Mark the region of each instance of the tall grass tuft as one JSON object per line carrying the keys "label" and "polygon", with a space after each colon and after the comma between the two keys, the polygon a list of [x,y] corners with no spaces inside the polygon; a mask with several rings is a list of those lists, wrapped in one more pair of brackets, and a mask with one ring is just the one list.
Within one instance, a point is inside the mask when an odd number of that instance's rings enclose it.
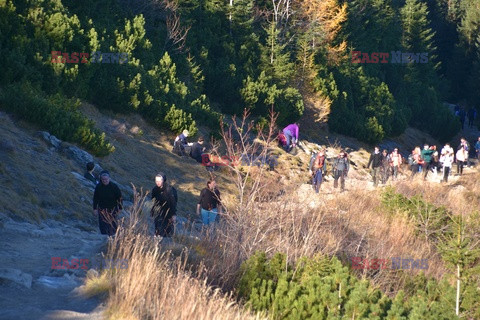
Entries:
{"label": "tall grass tuft", "polygon": [[133,206],[114,239],[110,241],[107,255],[109,259],[128,259],[128,267],[124,269],[106,270],[112,283],[112,288],[107,303],[107,314],[109,319],[255,319],[260,318],[241,309],[229,296],[221,293],[220,289],[214,289],[208,285],[201,269],[195,270],[186,266],[186,257],[189,253],[185,250],[180,256],[175,257],[159,245],[147,231],[147,215],[143,209],[145,196],[137,195]]}

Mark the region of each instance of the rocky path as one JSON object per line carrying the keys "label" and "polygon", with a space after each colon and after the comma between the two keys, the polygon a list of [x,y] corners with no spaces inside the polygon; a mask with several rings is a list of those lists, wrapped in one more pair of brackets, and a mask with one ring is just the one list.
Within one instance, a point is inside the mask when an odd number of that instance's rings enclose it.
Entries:
{"label": "rocky path", "polygon": [[55,221],[46,221],[38,225],[21,222],[16,222],[4,215],[0,215],[0,311],[0,319],[101,319],[102,303],[96,299],[86,299],[77,294],[78,287],[83,284],[86,271],[81,269],[63,270],[52,270],[52,257],[60,257],[64,259],[84,258],[92,260],[106,243],[106,237],[94,232],[89,232]]}

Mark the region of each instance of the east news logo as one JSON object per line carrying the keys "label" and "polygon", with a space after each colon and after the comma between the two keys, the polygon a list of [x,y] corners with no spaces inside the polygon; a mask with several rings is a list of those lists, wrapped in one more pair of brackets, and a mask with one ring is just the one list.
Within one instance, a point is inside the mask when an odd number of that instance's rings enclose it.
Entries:
{"label": "east news logo", "polygon": [[374,52],[370,54],[365,52],[357,51],[352,51],[352,63],[389,63],[388,59],[391,57],[390,63],[400,64],[419,63],[428,63],[428,52],[417,53],[413,53],[397,51],[391,51],[391,55],[387,52]]}

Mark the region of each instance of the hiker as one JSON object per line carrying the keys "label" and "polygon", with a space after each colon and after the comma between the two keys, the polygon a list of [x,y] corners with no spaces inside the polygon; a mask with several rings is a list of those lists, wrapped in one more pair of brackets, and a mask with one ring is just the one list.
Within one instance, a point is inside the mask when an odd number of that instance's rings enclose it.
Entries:
{"label": "hiker", "polygon": [[412,170],[411,177],[412,178],[419,172],[419,168],[423,165],[423,159],[421,158],[421,154],[420,147],[416,146],[409,157],[409,164],[411,167],[411,172]]}
{"label": "hiker", "polygon": [[462,175],[463,173],[463,168],[468,157],[468,152],[467,155],[465,150],[462,145],[461,147],[459,147],[456,153],[457,171],[457,175]]}
{"label": "hiker", "polygon": [[319,193],[319,190],[321,186],[323,174],[324,169],[326,168],[325,163],[325,152],[322,148],[317,154],[312,157],[311,162],[310,160],[309,172],[312,177],[312,184],[314,189],[316,193]]}
{"label": "hiker", "polygon": [[432,170],[435,174],[435,177],[437,177],[439,165],[439,153],[437,150],[436,144],[435,146],[434,144],[431,148],[433,151],[431,158],[430,166]]}
{"label": "hiker", "polygon": [[191,152],[191,157],[197,161],[197,162],[202,163],[202,154],[204,154],[205,153],[207,148],[206,147],[204,144],[204,140],[203,136],[200,136],[197,141],[192,145]]}
{"label": "hiker", "polygon": [[462,149],[464,150],[464,159],[465,157],[464,163],[468,168],[470,165],[469,157],[470,145],[465,138],[461,138],[460,143],[457,149],[457,150]]}
{"label": "hiker", "polygon": [[290,124],[286,127],[283,130],[286,140],[285,150],[288,152],[292,150],[291,149],[295,148],[297,143],[298,143],[299,133],[299,127],[298,123],[292,123],[294,124]]}
{"label": "hiker", "polygon": [[99,216],[99,226],[101,234],[106,234],[110,236],[116,235],[117,227],[117,216],[121,211],[123,207],[122,202],[122,196],[119,187],[114,183],[110,181],[110,175],[108,171],[105,170],[100,173],[100,182],[95,188],[93,200],[93,206],[94,214]]}
{"label": "hiker", "polygon": [[443,170],[443,178],[442,182],[448,182],[448,177],[450,173],[452,165],[454,160],[453,149],[450,148],[448,144],[442,149],[440,160],[441,164],[442,162]]}
{"label": "hiker", "polygon": [[282,130],[279,130],[277,137],[278,144],[280,148],[285,149],[286,149],[287,141],[286,137]]}
{"label": "hiker", "polygon": [[475,118],[476,118],[476,111],[474,107],[471,107],[468,111],[467,115],[468,119],[468,123],[469,127],[473,127]]}
{"label": "hiker", "polygon": [[189,136],[189,131],[187,130],[183,130],[183,132],[175,138],[174,144],[172,152],[173,152],[180,156],[189,155],[191,150],[192,143],[188,143],[187,140],[188,134]]}
{"label": "hiker", "polygon": [[371,175],[372,175],[374,186],[376,187],[380,178],[380,171],[382,164],[383,157],[379,150],[379,146],[376,146],[373,153],[371,154],[368,162],[367,167],[368,168],[372,165]]}
{"label": "hiker", "polygon": [[97,176],[93,174],[94,168],[95,168],[95,164],[92,162],[88,162],[86,166],[86,171],[83,177],[92,182],[96,185],[99,183]]}
{"label": "hiker", "polygon": [[478,137],[478,139],[476,143],[475,142],[475,146],[476,156],[479,161],[480,159],[480,137]]}
{"label": "hiker", "polygon": [[201,214],[203,225],[209,225],[214,223],[218,214],[222,215],[222,208],[220,195],[220,191],[216,187],[216,181],[212,179],[207,181],[207,187],[203,189],[200,194],[200,198],[198,203],[196,213],[200,216]]}
{"label": "hiker", "polygon": [[167,183],[167,176],[163,173],[158,173],[155,177],[155,182],[156,186],[152,189],[151,196],[153,203],[151,211],[151,216],[154,217],[155,232],[155,236],[170,237],[173,235],[176,216],[177,194],[175,188],[171,186]]}
{"label": "hiker", "polygon": [[382,152],[382,163],[380,171],[381,171],[381,178],[382,184],[386,184],[390,175],[391,175],[391,171],[390,158],[387,150],[385,148]]}
{"label": "hiker", "polygon": [[422,166],[422,170],[424,173],[424,180],[426,180],[428,173],[431,168],[432,154],[433,156],[434,151],[427,143],[426,145],[425,143],[424,148],[421,152],[421,158],[423,161]]}
{"label": "hiker", "polygon": [[401,166],[402,162],[402,157],[400,153],[398,152],[398,148],[397,149],[396,147],[390,155],[390,164],[393,170],[392,177],[393,181],[397,180],[399,167]]}
{"label": "hiker", "polygon": [[342,193],[345,189],[345,178],[347,177],[349,169],[348,155],[347,154],[344,150],[341,150],[337,158],[335,159],[333,167],[334,175],[334,188],[338,188],[338,180],[340,177],[341,189]]}

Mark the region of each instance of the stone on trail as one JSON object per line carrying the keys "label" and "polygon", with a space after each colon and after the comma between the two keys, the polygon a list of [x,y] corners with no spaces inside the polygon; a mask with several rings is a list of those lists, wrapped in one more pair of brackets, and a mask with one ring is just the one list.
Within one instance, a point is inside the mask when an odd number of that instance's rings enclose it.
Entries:
{"label": "stone on trail", "polygon": [[35,282],[50,288],[75,287],[77,286],[77,282],[75,280],[75,276],[71,276],[66,273],[62,277],[40,276]]}
{"label": "stone on trail", "polygon": [[32,277],[30,274],[24,273],[20,270],[11,268],[1,268],[0,271],[0,279],[2,280],[6,280],[11,281],[24,286],[29,289],[31,288],[32,282]]}

